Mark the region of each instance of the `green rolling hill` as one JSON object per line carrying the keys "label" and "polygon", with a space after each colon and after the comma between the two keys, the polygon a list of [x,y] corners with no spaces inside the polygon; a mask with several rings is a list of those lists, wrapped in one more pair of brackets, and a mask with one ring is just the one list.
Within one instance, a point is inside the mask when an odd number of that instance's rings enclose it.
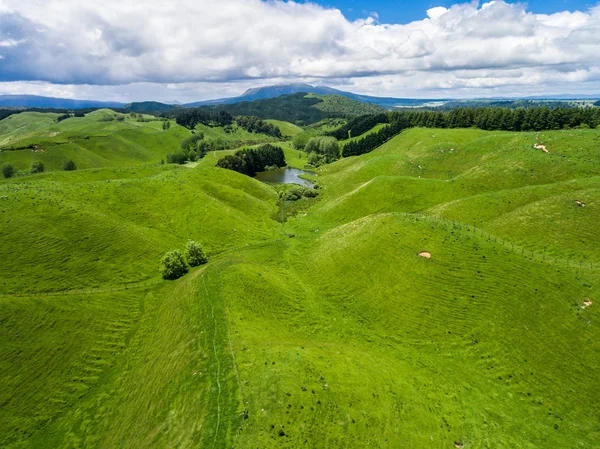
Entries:
{"label": "green rolling hill", "polygon": [[[177,151],[182,140],[193,135],[190,131],[170,121],[172,126],[166,131],[162,127],[164,121],[151,115],[131,114],[121,114],[105,108],[87,114],[83,117],[73,117],[57,122],[59,114],[28,112],[13,115],[0,121],[0,164],[7,162],[12,164],[17,170],[28,171],[33,161],[43,161],[46,170],[61,170],[65,161],[71,158],[79,169],[110,167],[121,167],[139,164],[156,164],[165,159],[166,153]],[[227,132],[221,127],[213,127],[198,125],[194,132],[202,133],[207,141],[216,141],[220,146],[233,148],[243,145],[276,140],[263,134],[249,132],[239,127]],[[281,126],[293,127],[290,123],[280,122]]]}
{"label": "green rolling hill", "polygon": [[[51,172],[0,181],[0,222],[2,226],[0,302],[0,447],[14,448],[221,448],[371,447],[390,448],[594,447],[600,444],[598,378],[600,341],[600,237],[596,224],[600,216],[600,130],[506,132],[469,129],[408,129],[366,155],[346,158],[317,169],[319,197],[288,204],[279,199],[276,187],[214,165],[218,158],[232,151],[211,152],[194,166],[156,165],[168,146],[176,145],[191,132],[176,126],[164,132],[159,121],[101,122],[104,112],[55,124],[55,118],[42,116],[35,124],[18,114],[0,123],[1,161],[10,161],[25,171],[34,155],[55,170],[71,154],[81,156],[81,170]],[[210,256],[210,262],[175,281],[161,281],[158,262],[165,251],[183,247],[188,239],[199,241]],[[287,162],[302,168],[305,156],[285,145]],[[48,148],[46,153],[6,149],[31,146]],[[281,124],[283,135],[299,132],[292,124]],[[278,212],[289,205],[294,213],[284,221]],[[532,148],[543,141],[549,153]]]}

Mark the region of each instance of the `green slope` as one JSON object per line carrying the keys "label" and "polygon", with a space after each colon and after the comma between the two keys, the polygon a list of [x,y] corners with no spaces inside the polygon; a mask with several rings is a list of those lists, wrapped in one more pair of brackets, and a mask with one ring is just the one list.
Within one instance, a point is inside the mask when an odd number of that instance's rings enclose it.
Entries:
{"label": "green slope", "polygon": [[[27,172],[33,161],[43,161],[46,171],[62,170],[65,160],[73,159],[78,169],[110,167],[121,167],[139,164],[156,164],[165,159],[166,153],[177,151],[182,140],[191,135],[190,131],[171,122],[170,130],[162,130],[163,121],[148,115],[143,116],[144,121],[139,121],[137,116],[123,115],[107,109],[92,112],[81,118],[73,117],[56,123],[57,114],[39,113],[23,113],[8,117],[0,122],[0,164],[7,162],[12,163],[16,170]],[[219,141],[223,147],[235,147],[250,143],[273,141],[276,140],[263,134],[250,133],[238,127],[228,133],[221,127],[211,127],[199,125],[195,131],[203,133],[206,140]],[[123,121],[114,120],[119,116],[123,117]]]}
{"label": "green slope", "polygon": [[302,128],[299,127],[291,123],[278,120],[265,120],[266,122],[277,126],[280,130],[283,136],[288,137],[293,137],[298,134],[302,132]]}
{"label": "green slope", "polygon": [[[450,448],[459,443],[466,447],[595,447],[600,443],[597,377],[599,370],[600,238],[596,230],[600,189],[600,133],[596,130],[514,133],[467,130],[409,129],[369,154],[342,160],[318,169],[319,200],[294,204],[296,215],[283,224],[273,220],[280,206],[275,188],[213,166],[223,152],[209,154],[195,167],[131,167],[52,173],[0,182],[0,216],[3,232],[0,268],[4,274],[0,304],[0,379],[9,387],[0,391],[0,446],[13,448],[313,447]],[[166,249],[182,248],[188,238],[200,241],[211,256],[209,264],[172,283],[158,280],[157,260]],[[292,148],[286,147],[288,163],[302,165]],[[545,142],[549,154],[533,149],[535,142]]]}

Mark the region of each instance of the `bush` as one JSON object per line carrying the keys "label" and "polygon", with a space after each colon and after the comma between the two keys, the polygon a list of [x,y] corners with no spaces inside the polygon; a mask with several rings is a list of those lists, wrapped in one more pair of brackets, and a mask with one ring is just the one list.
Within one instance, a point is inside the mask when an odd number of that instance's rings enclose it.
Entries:
{"label": "bush", "polygon": [[2,168],[4,178],[11,178],[14,176],[15,170],[13,166],[9,163],[5,163]]}
{"label": "bush", "polygon": [[76,166],[73,160],[69,159],[70,160],[65,161],[63,165],[63,170],[67,171],[71,171],[76,170]]}
{"label": "bush", "polygon": [[280,192],[280,198],[286,201],[296,201],[303,198],[314,198],[318,196],[318,192],[314,189],[302,186],[295,186],[285,191]]}
{"label": "bush", "polygon": [[[204,134],[200,132],[186,138],[182,140],[180,146],[182,150],[187,150],[187,151],[198,148],[198,145],[200,141],[204,139]],[[164,122],[167,123],[169,122]]]}
{"label": "bush", "polygon": [[177,151],[174,153],[167,153],[166,157],[167,163],[172,164],[184,164],[186,161],[188,157],[186,155],[183,151]]}
{"label": "bush", "polygon": [[187,242],[185,249],[185,256],[188,264],[193,267],[201,265],[207,263],[208,259],[204,253],[202,247],[196,242],[191,240]]}
{"label": "bush", "polygon": [[175,250],[165,254],[161,260],[162,268],[162,275],[163,279],[172,280],[179,278],[184,275],[188,272],[188,268],[181,253],[177,250]]}
{"label": "bush", "polygon": [[30,173],[40,173],[44,172],[44,164],[40,161],[35,161],[31,163]]}

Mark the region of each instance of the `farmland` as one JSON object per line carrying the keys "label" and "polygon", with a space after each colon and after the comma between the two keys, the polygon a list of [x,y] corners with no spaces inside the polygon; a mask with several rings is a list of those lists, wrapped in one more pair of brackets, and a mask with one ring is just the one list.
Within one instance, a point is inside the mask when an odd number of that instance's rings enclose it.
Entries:
{"label": "farmland", "polygon": [[[1,270],[0,299],[0,447],[14,448],[285,447],[478,448],[594,447],[600,444],[598,374],[600,370],[600,232],[600,130],[594,129],[524,132],[423,128],[409,128],[369,153],[318,167],[319,197],[299,200],[284,220],[276,187],[215,165],[218,158],[232,151],[211,151],[194,166],[159,164],[160,158],[192,133],[176,125],[165,131],[160,120],[141,122],[127,115],[122,122],[101,120],[111,112],[103,110],[57,123],[53,114],[21,113],[0,121],[0,159],[25,172],[33,160],[44,160],[47,172],[0,180]],[[189,239],[201,243],[211,260],[174,282],[160,278],[159,259],[167,250],[182,249]],[[249,142],[273,139],[239,130],[236,138],[218,128],[195,129],[210,138]],[[306,157],[284,142],[287,163],[301,169]],[[271,121],[288,137],[301,131],[294,124]],[[76,161],[77,171],[61,171],[64,159]],[[532,147],[542,142],[548,153]]]}

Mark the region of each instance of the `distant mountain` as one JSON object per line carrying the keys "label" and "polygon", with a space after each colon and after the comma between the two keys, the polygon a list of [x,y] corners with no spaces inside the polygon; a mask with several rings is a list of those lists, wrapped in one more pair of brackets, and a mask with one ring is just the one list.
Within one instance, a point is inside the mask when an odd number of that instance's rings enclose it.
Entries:
{"label": "distant mountain", "polygon": [[190,103],[184,105],[189,107],[198,106],[233,104],[245,101],[250,101],[275,98],[284,95],[294,94],[303,92],[324,95],[330,94],[343,96],[364,103],[370,103],[390,109],[394,107],[405,106],[416,106],[436,100],[424,99],[409,99],[382,97],[378,97],[356,94],[322,86],[314,86],[307,84],[286,84],[261,87],[249,89],[240,96],[236,97],[226,98]]}
{"label": "distant mountain", "polygon": [[39,96],[31,95],[0,95],[0,107],[19,107],[42,108],[71,109],[100,108],[120,108],[126,105],[124,103],[114,102],[106,102],[90,100],[81,100]]}
{"label": "distant mountain", "polygon": [[149,114],[163,112],[175,108],[176,106],[153,101],[148,101],[144,102],[136,102],[126,105],[124,109],[131,112],[142,113],[147,113]]}

